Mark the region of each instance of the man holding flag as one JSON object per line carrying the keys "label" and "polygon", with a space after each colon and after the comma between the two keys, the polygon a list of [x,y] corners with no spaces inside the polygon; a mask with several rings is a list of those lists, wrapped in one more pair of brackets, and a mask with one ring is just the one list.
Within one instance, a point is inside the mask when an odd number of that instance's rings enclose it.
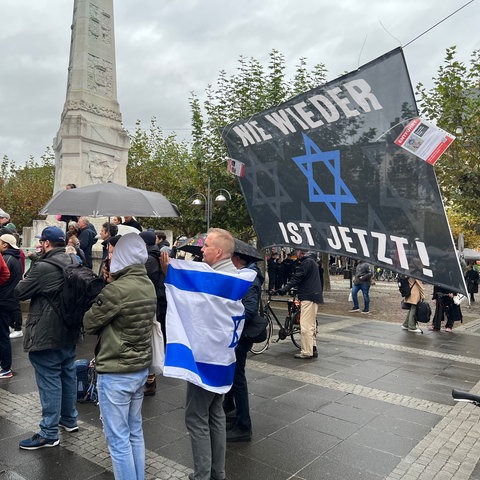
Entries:
{"label": "man holding flag", "polygon": [[161,264],[167,274],[165,282],[167,297],[167,344],[164,375],[187,380],[185,422],[191,438],[194,467],[194,473],[189,475],[189,480],[225,480],[226,422],[223,407],[223,394],[230,390],[235,369],[235,349],[242,331],[246,312],[241,301],[257,274],[249,269],[237,270],[231,260],[234,250],[234,239],[228,231],[216,228],[209,230],[202,252],[204,263],[174,260],[162,251]]}

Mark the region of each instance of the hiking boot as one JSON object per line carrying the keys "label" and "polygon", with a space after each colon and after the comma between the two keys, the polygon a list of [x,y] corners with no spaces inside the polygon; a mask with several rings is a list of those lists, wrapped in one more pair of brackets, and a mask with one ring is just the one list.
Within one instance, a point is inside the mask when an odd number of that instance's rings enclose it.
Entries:
{"label": "hiking boot", "polygon": [[13,377],[13,374],[11,370],[7,370],[1,369],[0,372],[0,379],[5,379]]}
{"label": "hiking boot", "polygon": [[144,396],[154,396],[156,392],[156,378],[154,378],[152,382],[149,383],[148,380],[144,387]]}
{"label": "hiking boot", "polygon": [[70,427],[60,422],[59,421],[58,427],[69,433],[75,433],[79,431],[79,427],[78,426],[74,426]]}
{"label": "hiking boot", "polygon": [[18,444],[21,449],[32,450],[49,447],[54,447],[59,445],[59,439],[47,439],[43,437],[37,433],[30,438],[23,440]]}

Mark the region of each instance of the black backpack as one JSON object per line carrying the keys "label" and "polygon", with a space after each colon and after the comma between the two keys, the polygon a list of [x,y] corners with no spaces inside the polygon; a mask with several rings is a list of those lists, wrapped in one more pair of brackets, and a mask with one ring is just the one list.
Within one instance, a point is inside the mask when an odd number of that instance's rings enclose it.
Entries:
{"label": "black backpack", "polygon": [[402,297],[407,297],[410,295],[412,287],[410,285],[408,279],[408,277],[399,277],[398,279],[398,283],[399,291]]}
{"label": "black backpack", "polygon": [[429,303],[422,300],[417,304],[416,315],[416,321],[420,323],[428,323],[430,320],[432,313],[431,307],[430,307]]}
{"label": "black backpack", "polygon": [[60,261],[55,260],[55,256],[44,259],[42,261],[56,266],[63,271],[64,281],[62,289],[60,293],[60,314],[68,330],[72,332],[81,332],[83,328],[83,318],[104,286],[104,281],[89,268],[78,263],[73,255],[69,255],[71,262],[66,265]]}

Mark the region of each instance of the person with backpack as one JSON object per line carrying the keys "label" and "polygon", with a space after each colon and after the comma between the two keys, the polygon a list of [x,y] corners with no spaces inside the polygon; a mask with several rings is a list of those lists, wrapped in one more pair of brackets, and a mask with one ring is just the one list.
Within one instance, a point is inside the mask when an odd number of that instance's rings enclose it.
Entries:
{"label": "person with backpack", "polygon": [[51,226],[43,229],[39,242],[41,246],[42,257],[34,263],[27,277],[18,283],[15,289],[15,295],[20,300],[30,299],[30,306],[25,328],[24,348],[34,369],[42,410],[42,417],[40,423],[40,432],[20,442],[20,449],[31,450],[57,446],[59,442],[59,427],[68,432],[78,432],[77,420],[78,414],[76,407],[77,389],[75,358],[78,335],[72,335],[61,314],[61,295],[64,279],[64,272],[54,264],[46,261],[50,259],[65,266],[72,262],[72,256],[65,253],[65,232],[57,227]]}
{"label": "person with backpack", "polygon": [[410,305],[410,309],[408,309],[407,315],[405,320],[403,323],[401,328],[410,332],[415,333],[423,333],[421,329],[417,327],[417,321],[416,316],[417,308],[417,304],[425,298],[425,291],[424,286],[422,281],[415,279],[411,277],[408,277],[408,284],[410,288],[410,292],[404,298],[404,302]]}

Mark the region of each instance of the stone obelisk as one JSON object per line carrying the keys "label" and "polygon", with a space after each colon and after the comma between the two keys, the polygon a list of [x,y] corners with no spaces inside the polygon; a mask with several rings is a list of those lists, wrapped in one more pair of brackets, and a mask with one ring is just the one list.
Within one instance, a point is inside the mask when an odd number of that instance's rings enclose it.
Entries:
{"label": "stone obelisk", "polygon": [[74,0],[74,6],[66,99],[61,118],[61,124],[53,143],[55,154],[55,192],[65,188],[66,184],[73,183],[78,187],[110,181],[126,185],[126,167],[128,158],[129,136],[122,126],[120,108],[117,100],[113,0]]}

